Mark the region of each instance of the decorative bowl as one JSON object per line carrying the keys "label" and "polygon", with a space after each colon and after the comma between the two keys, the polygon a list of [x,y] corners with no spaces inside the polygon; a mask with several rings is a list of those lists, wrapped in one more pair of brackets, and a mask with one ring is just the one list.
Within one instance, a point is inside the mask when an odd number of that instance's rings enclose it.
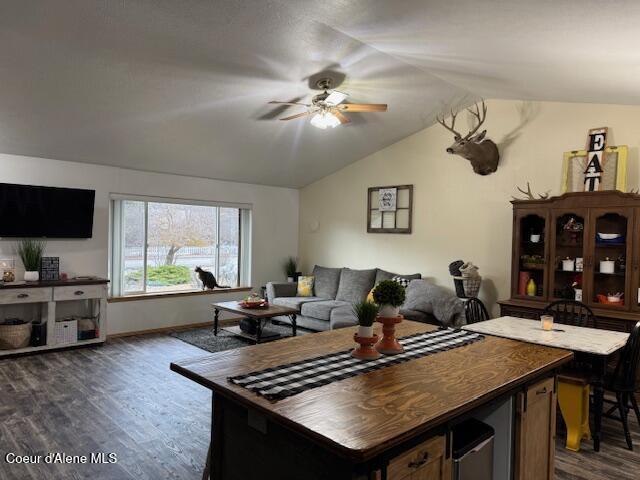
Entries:
{"label": "decorative bowl", "polygon": [[265,300],[260,301],[262,302],[253,302],[239,301],[238,304],[240,307],[250,309],[265,308],[269,306],[268,302]]}
{"label": "decorative bowl", "polygon": [[602,233],[598,232],[597,235],[601,240],[614,240],[619,238],[623,235],[615,233]]}

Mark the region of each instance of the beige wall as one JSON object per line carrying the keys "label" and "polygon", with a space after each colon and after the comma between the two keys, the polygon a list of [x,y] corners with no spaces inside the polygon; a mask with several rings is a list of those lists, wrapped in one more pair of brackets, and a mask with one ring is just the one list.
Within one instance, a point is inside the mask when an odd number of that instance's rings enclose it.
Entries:
{"label": "beige wall", "polygon": [[[0,154],[0,178],[2,182],[92,189],[96,190],[93,237],[85,240],[55,239],[47,241],[46,254],[60,257],[60,269],[70,275],[91,275],[108,276],[109,210],[109,195],[113,193],[143,195],[158,197],[252,204],[252,244],[250,274],[252,285],[257,291],[266,281],[283,278],[281,260],[297,252],[298,210],[298,191],[294,189],[264,186],[191,177],[144,172],[119,168],[14,155]],[[210,302],[239,299],[243,293],[228,293],[214,296],[192,296],[179,298],[169,297],[108,304],[108,334],[113,334],[204,322],[211,318]],[[15,239],[0,239],[0,257],[15,257]],[[16,260],[19,278],[23,270],[21,262]]]}
{"label": "beige wall", "polygon": [[[501,157],[498,172],[485,177],[474,174],[469,163],[460,157],[448,155],[444,150],[452,141],[452,135],[438,125],[423,130],[302,189],[300,196],[300,236],[299,249],[303,267],[307,270],[315,264],[364,268],[376,266],[402,273],[419,272],[445,286],[453,286],[447,267],[455,259],[471,260],[478,266],[485,280],[480,297],[493,305],[496,300],[508,297],[511,247],[511,196],[516,193],[515,185],[523,186],[530,180],[534,192],[559,193],[563,151],[584,148],[588,128],[609,126],[609,145],[624,144],[629,146],[628,188],[637,188],[639,184],[638,149],[640,142],[640,106],[599,105],[558,103],[526,103],[514,101],[488,100],[487,136],[500,145]],[[366,199],[368,186],[414,184],[414,226],[412,235],[366,234]],[[461,114],[458,123],[461,129],[468,124]]]}

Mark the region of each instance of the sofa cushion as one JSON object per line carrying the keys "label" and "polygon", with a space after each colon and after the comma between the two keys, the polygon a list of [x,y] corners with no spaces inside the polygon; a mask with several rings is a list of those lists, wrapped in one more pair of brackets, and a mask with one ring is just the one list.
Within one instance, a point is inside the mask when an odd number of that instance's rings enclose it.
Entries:
{"label": "sofa cushion", "polygon": [[322,320],[329,321],[331,312],[334,308],[344,306],[351,306],[347,303],[342,301],[330,300],[323,300],[325,301],[320,301],[305,303],[302,305],[301,310],[302,315]]}
{"label": "sofa cushion", "polygon": [[332,330],[335,329],[349,327],[354,326],[358,324],[357,318],[354,313],[351,305],[345,305],[334,308],[331,312],[330,319],[330,327]]}
{"label": "sofa cushion", "polygon": [[301,306],[306,303],[311,302],[315,302],[328,300],[326,298],[314,297],[277,297],[270,301],[275,305],[278,305],[295,309],[300,310]]}
{"label": "sofa cushion", "polygon": [[313,270],[314,282],[314,290],[315,296],[331,299],[335,299],[338,289],[340,278],[342,268],[329,268],[316,265]]}
{"label": "sofa cushion", "polygon": [[390,280],[394,277],[401,277],[410,280],[417,279],[421,279],[421,274],[417,273],[408,275],[402,275],[390,272],[380,269],[378,269],[376,273],[375,285],[384,280]]}
{"label": "sofa cushion", "polygon": [[364,270],[353,270],[348,268],[344,268],[341,273],[339,286],[337,294],[335,298],[340,301],[344,301],[352,304],[358,302],[365,300],[369,292],[373,287],[376,274],[376,269]]}

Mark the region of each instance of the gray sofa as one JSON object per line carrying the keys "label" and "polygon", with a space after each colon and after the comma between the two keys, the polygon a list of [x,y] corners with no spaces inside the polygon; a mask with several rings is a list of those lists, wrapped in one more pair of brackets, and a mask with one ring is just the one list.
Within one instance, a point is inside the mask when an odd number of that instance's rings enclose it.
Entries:
{"label": "gray sofa", "polygon": [[[364,300],[370,291],[378,282],[398,276],[410,280],[407,290],[407,299],[401,309],[401,314],[408,319],[438,325],[458,325],[463,317],[463,303],[449,291],[421,279],[421,274],[401,275],[380,269],[356,270],[345,268],[332,268],[315,266],[313,270],[314,282],[314,297],[297,297],[297,283],[281,283],[271,282],[267,284],[267,298],[272,304],[292,307],[299,311],[296,323],[301,327],[318,331],[340,328],[356,325],[357,320],[352,310],[353,303]],[[288,317],[275,317],[280,321],[290,323]]]}

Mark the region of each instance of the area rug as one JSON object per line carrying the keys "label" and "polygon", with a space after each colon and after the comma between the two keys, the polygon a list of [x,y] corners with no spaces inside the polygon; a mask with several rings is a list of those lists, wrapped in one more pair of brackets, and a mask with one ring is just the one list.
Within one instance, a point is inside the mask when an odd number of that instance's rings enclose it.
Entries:
{"label": "area rug", "polygon": [[[213,332],[213,327],[201,328],[177,331],[170,333],[171,336],[209,352],[217,352],[239,348],[253,344],[254,343],[242,338],[220,329],[216,337]],[[284,336],[291,336],[291,326],[283,325],[270,324],[268,328],[277,332]],[[297,332],[298,337],[311,332],[298,327]]]}

